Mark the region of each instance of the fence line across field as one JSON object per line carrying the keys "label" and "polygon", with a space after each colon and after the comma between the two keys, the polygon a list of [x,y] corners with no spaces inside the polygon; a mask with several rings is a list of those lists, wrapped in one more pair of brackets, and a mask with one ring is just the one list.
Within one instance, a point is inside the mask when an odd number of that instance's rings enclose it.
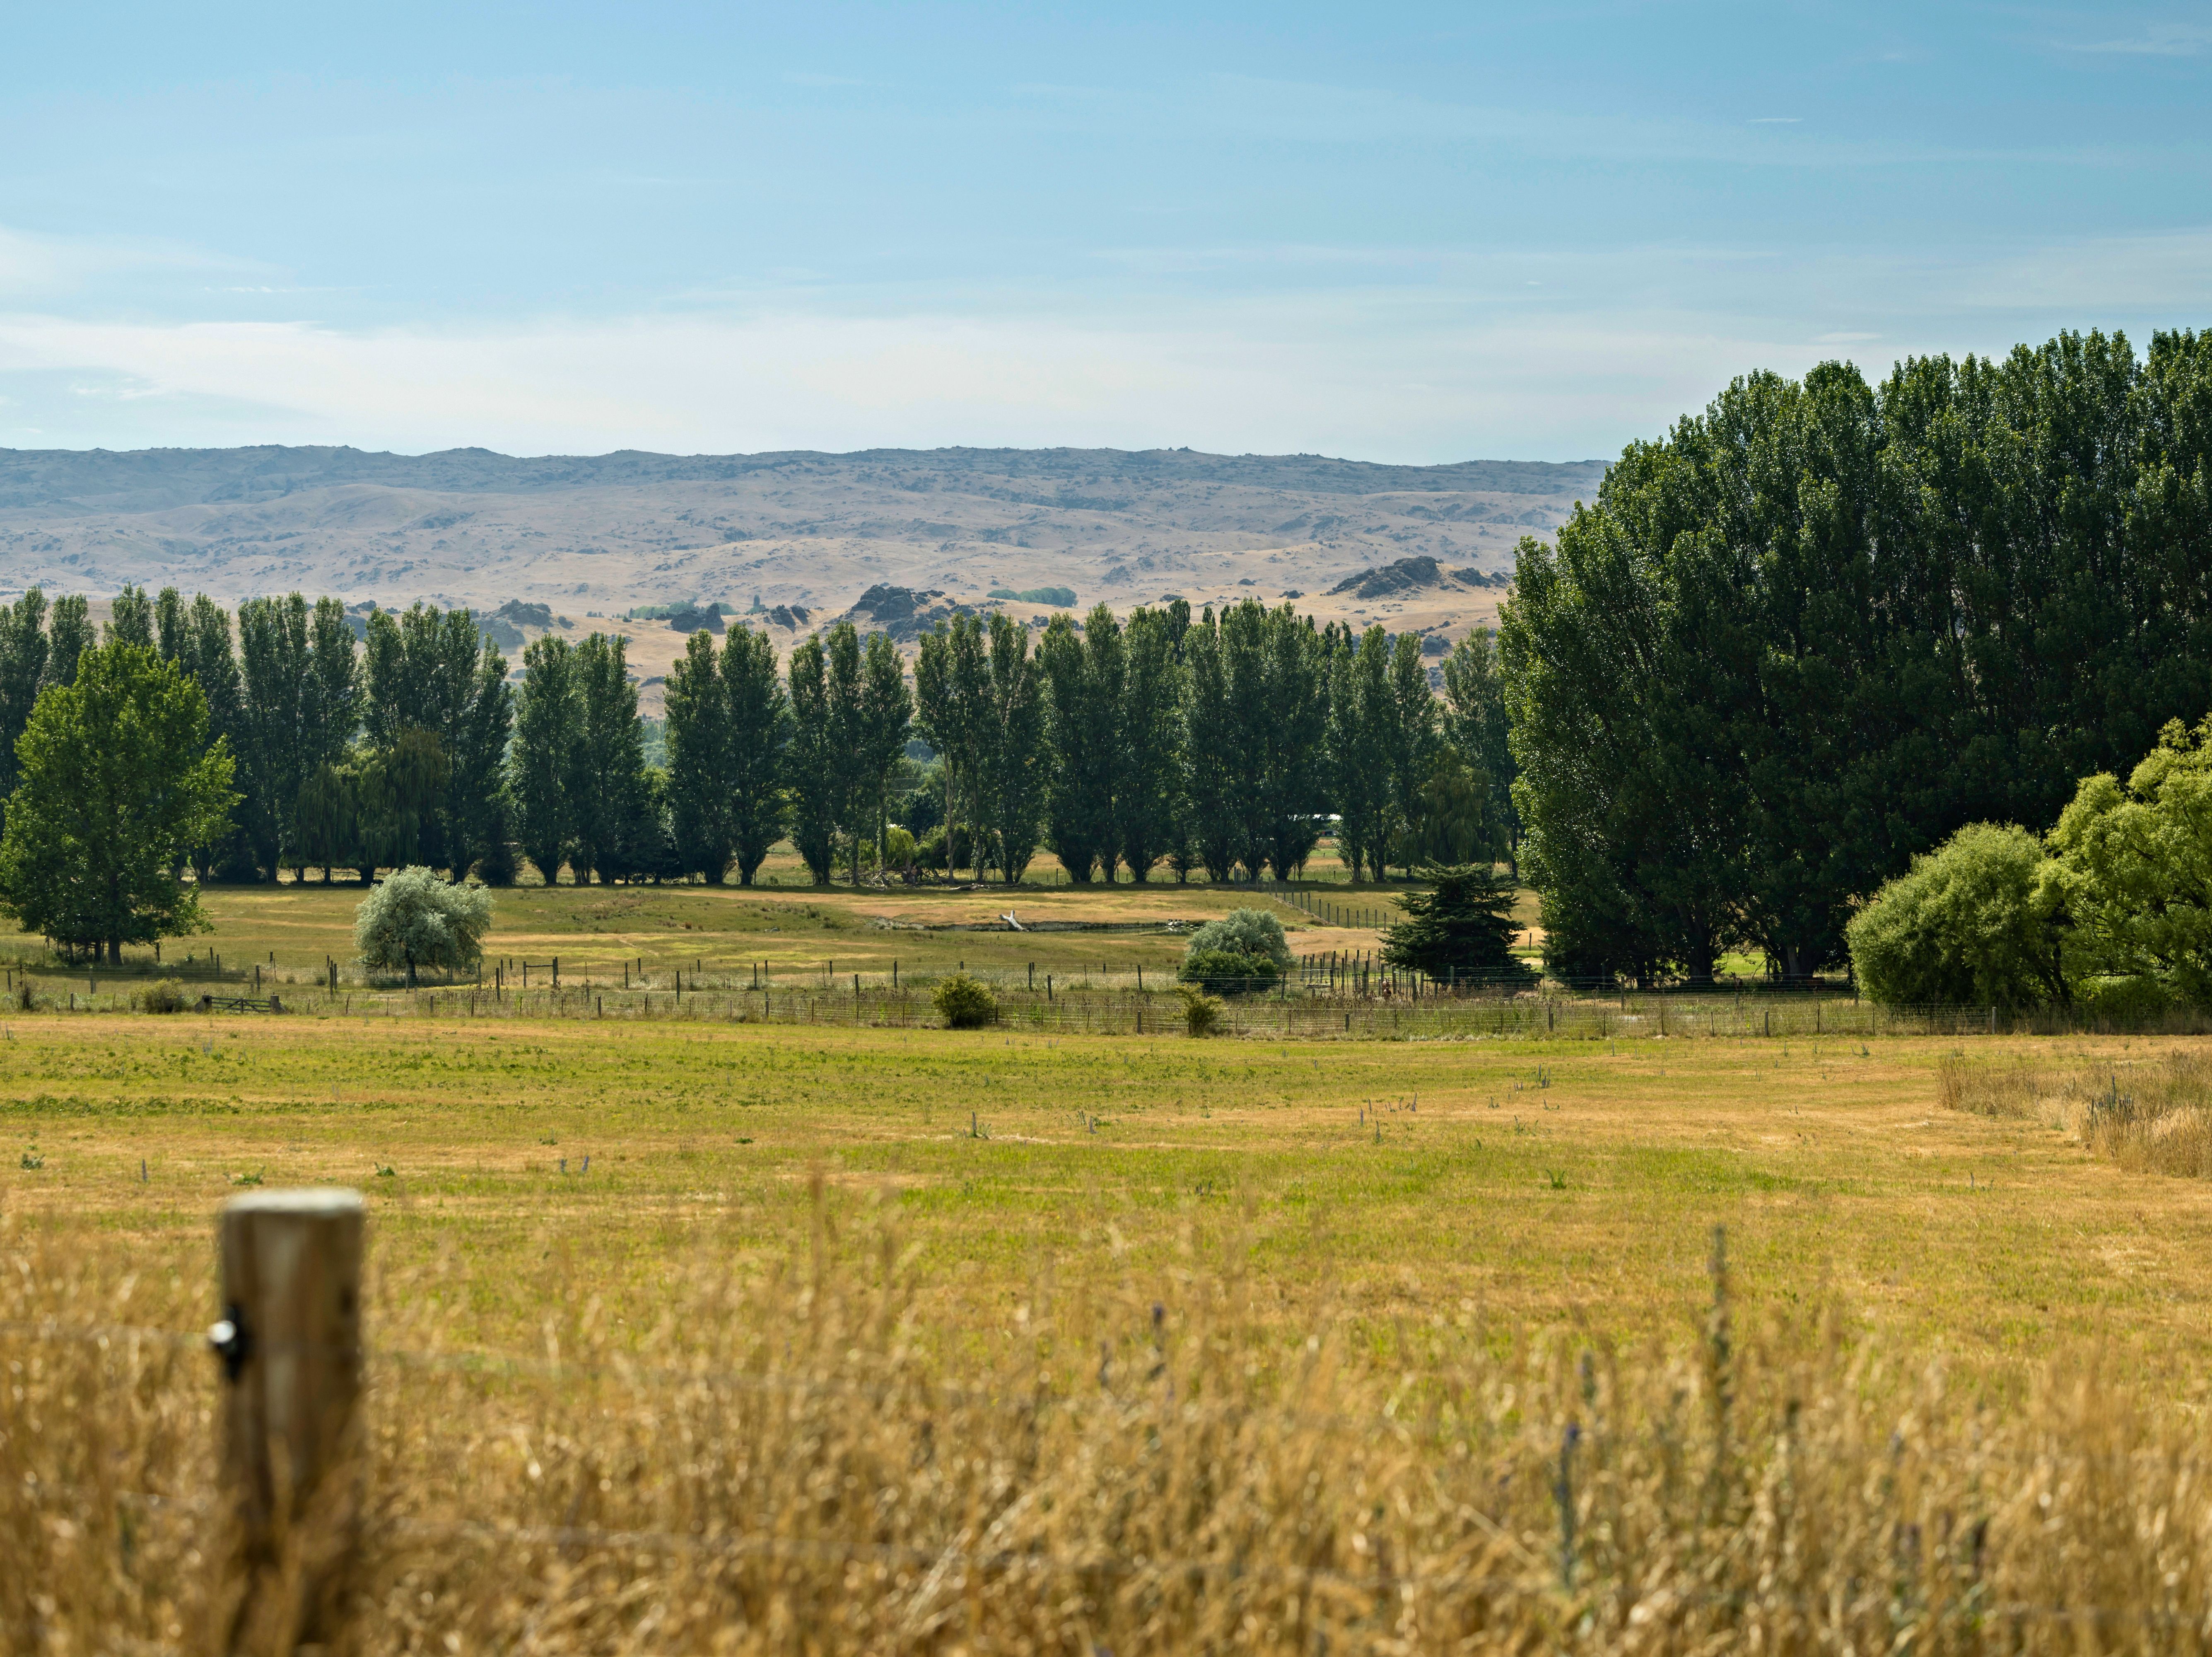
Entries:
{"label": "fence line across field", "polygon": [[[2112,1021],[2081,1019],[2054,1009],[2020,1011],[1977,1005],[1885,1006],[1842,996],[1627,991],[1597,996],[1505,995],[1438,986],[1401,995],[1364,995],[1288,984],[1270,992],[1225,996],[1215,1030],[1221,1034],[1304,1039],[1521,1039],[1618,1040],[1661,1037],[1746,1039],[2100,1033]],[[927,1029],[942,1025],[927,990],[885,983],[836,989],[726,986],[685,975],[683,988],[626,990],[585,984],[556,990],[447,988],[312,995],[285,1004],[294,1014],[346,1017],[659,1020]],[[1173,994],[1146,989],[1100,987],[1096,978],[1027,991],[1021,973],[978,974],[1000,996],[998,1027],[1009,1033],[1179,1037],[1187,1033],[1183,1006]]]}

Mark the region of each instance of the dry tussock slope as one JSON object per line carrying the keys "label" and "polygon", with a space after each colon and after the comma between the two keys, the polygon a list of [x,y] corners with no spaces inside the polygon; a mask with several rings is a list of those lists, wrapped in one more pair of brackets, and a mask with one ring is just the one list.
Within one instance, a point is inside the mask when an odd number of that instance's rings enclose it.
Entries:
{"label": "dry tussock slope", "polygon": [[[126,582],[203,591],[227,600],[292,589],[394,606],[421,600],[492,611],[512,600],[544,604],[582,627],[639,606],[695,600],[787,609],[780,642],[848,611],[869,588],[885,583],[980,604],[993,588],[1072,588],[1084,607],[1103,599],[1123,609],[1176,593],[1199,603],[1294,594],[1315,615],[1454,635],[1492,615],[1500,590],[1450,576],[1455,570],[1504,572],[1521,535],[1546,533],[1597,487],[1601,465],[1478,461],[1431,467],[1386,466],[1305,456],[1221,456],[1181,450],[944,450],[680,457],[640,454],[517,459],[473,449],[408,457],[335,448],[100,453],[0,451],[0,588],[109,594]],[[679,640],[664,624],[634,624],[634,654],[645,677],[663,672]],[[1390,590],[1329,592],[1358,572],[1425,557],[1437,564]]]}

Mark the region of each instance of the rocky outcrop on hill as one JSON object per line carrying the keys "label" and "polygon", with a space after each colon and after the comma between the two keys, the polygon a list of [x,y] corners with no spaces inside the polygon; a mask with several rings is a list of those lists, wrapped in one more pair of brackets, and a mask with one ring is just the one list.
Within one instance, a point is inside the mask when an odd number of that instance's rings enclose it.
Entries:
{"label": "rocky outcrop on hill", "polygon": [[973,615],[980,612],[973,606],[954,602],[940,589],[921,590],[880,583],[866,589],[846,616],[864,631],[881,631],[900,643],[909,643],[956,615]]}
{"label": "rocky outcrop on hill", "polygon": [[1459,588],[1507,588],[1512,584],[1510,576],[1490,575],[1473,567],[1446,569],[1432,556],[1417,556],[1402,558],[1388,565],[1363,570],[1346,576],[1328,591],[1330,596],[1349,595],[1369,600],[1428,590]]}

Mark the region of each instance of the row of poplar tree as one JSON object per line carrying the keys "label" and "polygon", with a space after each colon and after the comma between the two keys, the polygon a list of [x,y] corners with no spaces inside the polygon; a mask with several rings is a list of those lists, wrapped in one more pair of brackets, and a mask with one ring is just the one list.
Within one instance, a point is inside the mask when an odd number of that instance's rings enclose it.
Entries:
{"label": "row of poplar tree", "polygon": [[[1343,861],[1379,879],[1388,866],[1510,854],[1515,834],[1503,688],[1487,637],[1468,640],[1444,662],[1440,702],[1417,637],[1353,633],[1251,601],[1194,618],[1188,605],[1054,619],[1039,637],[1003,615],[960,616],[922,640],[912,675],[890,638],[842,624],[778,659],[765,633],[694,634],[668,679],[665,766],[652,765],[622,637],[545,635],[526,647],[519,684],[467,610],[370,611],[360,626],[336,599],[255,598],[230,612],[210,599],[130,588],[117,596],[106,637],[155,650],[204,697],[210,742],[226,745],[239,800],[226,832],[190,855],[201,880],[274,880],[278,870],[374,869],[420,863],[505,884],[527,862],[581,880],[752,879],[771,847],[787,836],[818,882],[900,861],[893,809],[937,819],[933,862],[1018,881],[1042,844],[1079,881],[1202,870],[1214,880],[1294,874],[1332,824]],[[44,687],[69,682],[94,634],[84,600],[32,592],[0,610],[0,796],[15,788],[15,744]],[[909,745],[918,739],[935,752],[921,779],[928,810],[918,813]]]}
{"label": "row of poplar tree", "polygon": [[1077,882],[1202,870],[1215,881],[1298,871],[1334,820],[1340,856],[1379,879],[1387,865],[1510,853],[1512,823],[1503,691],[1487,637],[1469,639],[1445,663],[1443,701],[1434,695],[1418,637],[1361,635],[1249,601],[1195,618],[1180,600],[1120,618],[1102,604],[1080,623],[1060,614],[1037,636],[1003,614],[958,615],[921,639],[910,684],[892,641],[842,624],[796,647],[781,677],[764,636],[733,630],[717,652],[710,635],[696,634],[667,682],[667,788],[679,866],[708,874],[732,863],[744,882],[786,832],[818,882],[891,855],[895,776],[913,738],[934,752],[935,863],[1016,882],[1042,845]]}

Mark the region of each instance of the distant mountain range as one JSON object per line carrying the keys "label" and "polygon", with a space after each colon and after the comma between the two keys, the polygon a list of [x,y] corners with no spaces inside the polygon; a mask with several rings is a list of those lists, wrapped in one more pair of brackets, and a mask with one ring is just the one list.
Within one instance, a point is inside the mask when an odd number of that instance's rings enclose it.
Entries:
{"label": "distant mountain range", "polygon": [[[512,601],[544,605],[580,626],[608,623],[637,607],[718,603],[741,616],[781,609],[793,633],[850,612],[865,592],[888,585],[985,605],[991,592],[1073,591],[1080,608],[1103,600],[1122,609],[1176,593],[1198,603],[1298,594],[1302,609],[1441,635],[1493,612],[1498,593],[1476,581],[1364,582],[1361,572],[1425,557],[1443,572],[1504,573],[1522,535],[1546,535],[1601,481],[1604,464],[1474,460],[1431,467],[1379,465],[1310,455],[1230,456],[1182,450],[896,450],[685,457],[629,451],[593,457],[511,457],[473,448],[412,456],[320,447],[126,451],[0,451],[0,592],[31,587],[104,596],[127,582],[230,599],[294,589],[394,606],[421,600],[491,612]],[[638,664],[652,678],[673,631],[661,620],[626,624]]]}

